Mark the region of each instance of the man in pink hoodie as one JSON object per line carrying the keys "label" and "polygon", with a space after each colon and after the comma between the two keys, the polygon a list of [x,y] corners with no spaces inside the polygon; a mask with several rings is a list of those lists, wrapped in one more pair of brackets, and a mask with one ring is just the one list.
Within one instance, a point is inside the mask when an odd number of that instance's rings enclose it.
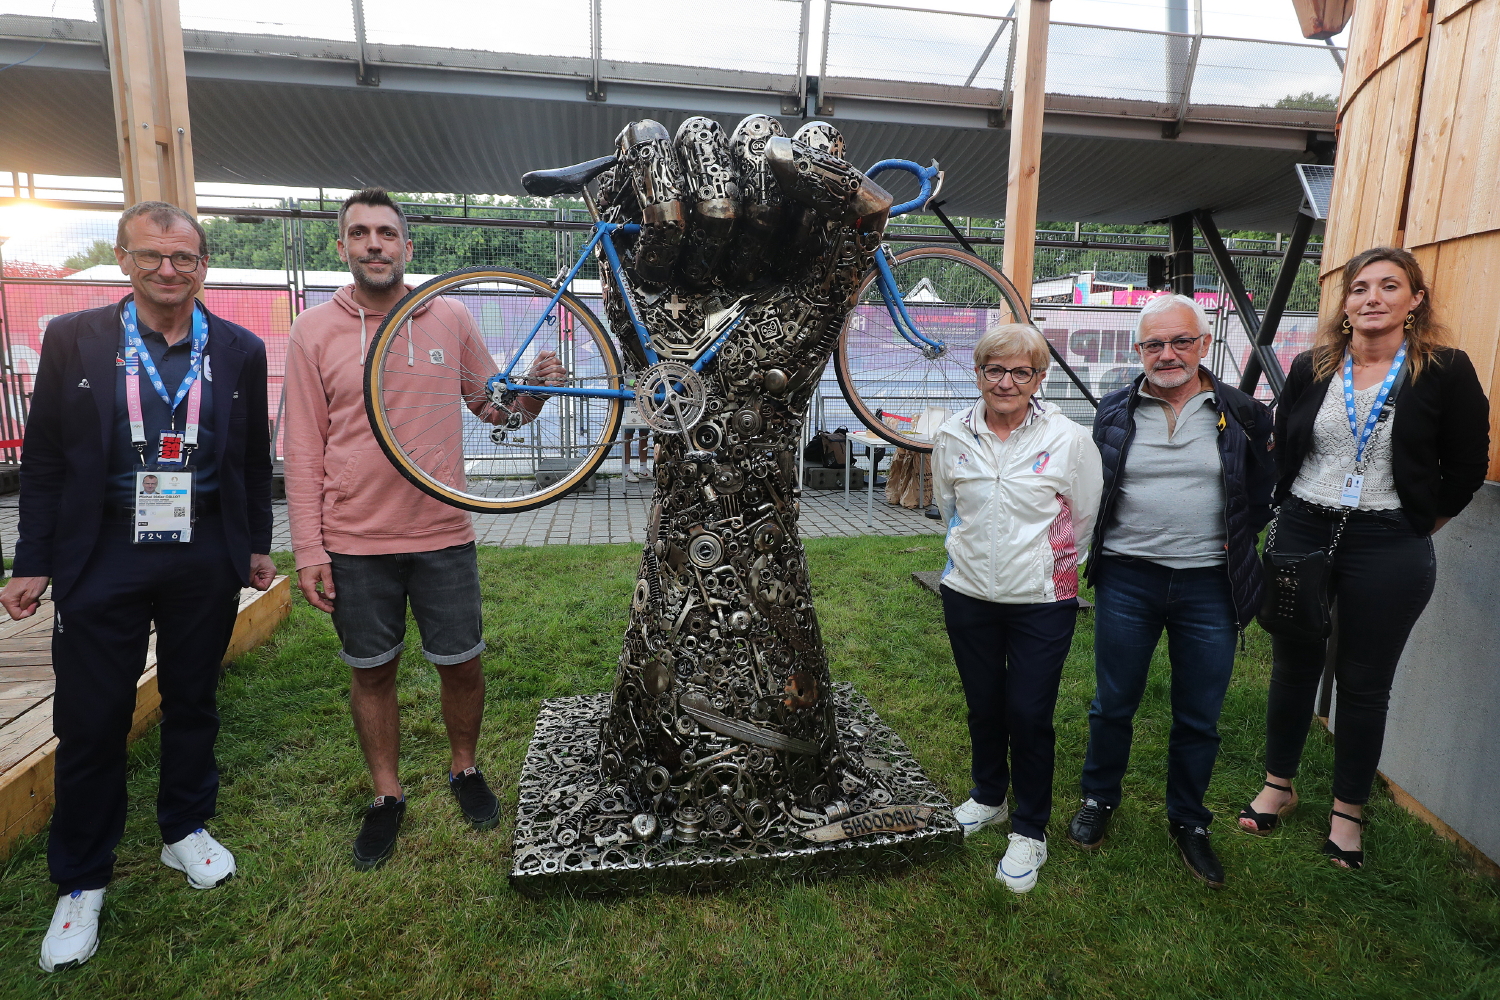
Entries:
{"label": "man in pink hoodie", "polygon": [[[382,453],[366,418],[363,385],[366,350],[385,316],[410,290],[402,280],[413,251],[404,214],[384,190],[369,188],[352,195],[340,208],[338,250],[355,279],[326,303],[304,311],[292,325],[285,378],[285,468],[287,499],[300,589],[311,605],[331,614],[343,648],[339,655],[351,668],[351,712],[376,793],[352,848],[356,868],[374,868],[392,854],[406,804],[398,773],[399,717],[395,678],[404,643],[407,601],[421,633],[423,654],[439,671],[443,715],[451,746],[449,785],[466,819],[478,829],[494,828],[500,806],[474,762],[483,709],[481,596],[471,515],[428,496],[406,481]],[[461,394],[476,417],[495,424],[508,416],[485,399],[481,373],[498,371],[466,309],[440,300],[412,318],[419,334],[442,347],[430,353],[435,370],[411,375],[462,381],[443,392],[451,411],[423,433],[450,435],[455,477],[462,477],[461,410],[451,404]],[[532,379],[557,385],[566,374],[555,354],[544,351],[529,369]],[[518,404],[532,417],[541,409],[541,400],[527,397]],[[462,360],[445,366],[443,356]]]}

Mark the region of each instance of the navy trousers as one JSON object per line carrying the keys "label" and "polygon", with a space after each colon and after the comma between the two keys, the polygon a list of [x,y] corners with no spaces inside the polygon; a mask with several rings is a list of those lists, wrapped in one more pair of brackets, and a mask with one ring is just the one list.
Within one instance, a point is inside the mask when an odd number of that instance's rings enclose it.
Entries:
{"label": "navy trousers", "polygon": [[52,651],[55,676],[54,731],[59,741],[55,767],[56,804],[48,844],[49,869],[61,895],[79,889],[101,889],[109,882],[126,820],[126,743],[136,702],[136,684],[144,668],[152,621],[157,627],[157,678],[161,699],[161,766],[157,816],[163,843],[179,841],[214,815],[219,782],[214,750],[219,723],[215,697],[220,664],[235,625],[240,582],[231,562],[218,515],[198,519],[191,544],[134,545],[128,538],[129,524],[106,521],[86,569],[70,592],[56,603]]}
{"label": "navy trousers", "polygon": [[966,698],[972,750],[972,799],[990,807],[1005,804],[1008,785],[1014,785],[1015,808],[1011,814],[1013,831],[1043,841],[1051,812],[1055,746],[1054,713],[1063,665],[1070,647],[1077,616],[1077,599],[1042,604],[1012,605],[979,600],[941,586],[945,623]]}
{"label": "navy trousers", "polygon": [[1217,724],[1232,673],[1238,633],[1227,571],[1221,567],[1176,570],[1144,560],[1100,555],[1095,570],[1095,637],[1096,695],[1089,713],[1090,737],[1081,783],[1083,795],[1118,807],[1131,749],[1134,715],[1145,692],[1150,663],[1163,630],[1167,632],[1171,674],[1172,724],[1170,728],[1166,804],[1171,822],[1208,827],[1213,813],[1203,805],[1220,744]]}

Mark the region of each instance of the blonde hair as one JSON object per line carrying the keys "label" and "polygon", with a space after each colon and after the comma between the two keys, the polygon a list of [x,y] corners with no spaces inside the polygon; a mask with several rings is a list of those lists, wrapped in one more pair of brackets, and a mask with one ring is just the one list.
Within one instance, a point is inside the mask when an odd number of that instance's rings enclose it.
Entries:
{"label": "blonde hair", "polygon": [[1011,323],[991,326],[979,340],[973,351],[974,364],[976,368],[985,364],[991,356],[1004,357],[1018,355],[1026,356],[1032,367],[1044,372],[1050,361],[1048,343],[1039,331],[1028,325]]}
{"label": "blonde hair", "polygon": [[1447,343],[1448,330],[1435,316],[1432,295],[1416,257],[1403,248],[1376,247],[1362,252],[1349,260],[1342,269],[1339,285],[1339,309],[1319,330],[1312,352],[1313,373],[1316,380],[1331,379],[1341,366],[1346,352],[1352,350],[1352,330],[1344,326],[1347,318],[1343,308],[1349,294],[1350,287],[1359,273],[1370,264],[1385,261],[1395,264],[1405,273],[1412,292],[1424,292],[1423,300],[1411,311],[1411,327],[1405,330],[1410,381],[1415,382],[1425,366],[1432,363],[1435,351]]}

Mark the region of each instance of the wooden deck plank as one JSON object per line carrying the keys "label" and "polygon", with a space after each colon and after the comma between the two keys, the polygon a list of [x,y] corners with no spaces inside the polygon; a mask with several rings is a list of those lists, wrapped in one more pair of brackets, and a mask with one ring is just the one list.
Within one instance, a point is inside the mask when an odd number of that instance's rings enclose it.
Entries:
{"label": "wooden deck plank", "polygon": [[[53,675],[50,659],[51,602],[45,602],[33,618],[0,625],[0,858],[5,858],[16,838],[42,830],[51,814],[53,802],[53,763],[57,742],[52,732],[52,705]],[[242,592],[235,629],[223,662],[227,663],[265,641],[291,610],[290,578],[282,576],[264,593],[248,589]],[[156,636],[150,636],[145,668],[137,683],[137,698],[130,738],[136,738],[156,723],[160,715],[156,663]],[[7,657],[29,662],[8,664]]]}

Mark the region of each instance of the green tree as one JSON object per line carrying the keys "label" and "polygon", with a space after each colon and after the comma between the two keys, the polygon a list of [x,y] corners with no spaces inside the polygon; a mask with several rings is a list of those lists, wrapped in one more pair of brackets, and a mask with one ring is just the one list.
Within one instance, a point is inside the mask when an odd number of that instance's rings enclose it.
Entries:
{"label": "green tree", "polygon": [[1299,94],[1288,95],[1278,100],[1270,107],[1286,109],[1309,110],[1320,110],[1333,111],[1337,109],[1337,96],[1332,94],[1316,94],[1310,91],[1306,91]]}
{"label": "green tree", "polygon": [[107,240],[95,240],[88,250],[69,257],[63,262],[63,266],[77,270],[83,270],[96,265],[116,262],[112,244]]}

